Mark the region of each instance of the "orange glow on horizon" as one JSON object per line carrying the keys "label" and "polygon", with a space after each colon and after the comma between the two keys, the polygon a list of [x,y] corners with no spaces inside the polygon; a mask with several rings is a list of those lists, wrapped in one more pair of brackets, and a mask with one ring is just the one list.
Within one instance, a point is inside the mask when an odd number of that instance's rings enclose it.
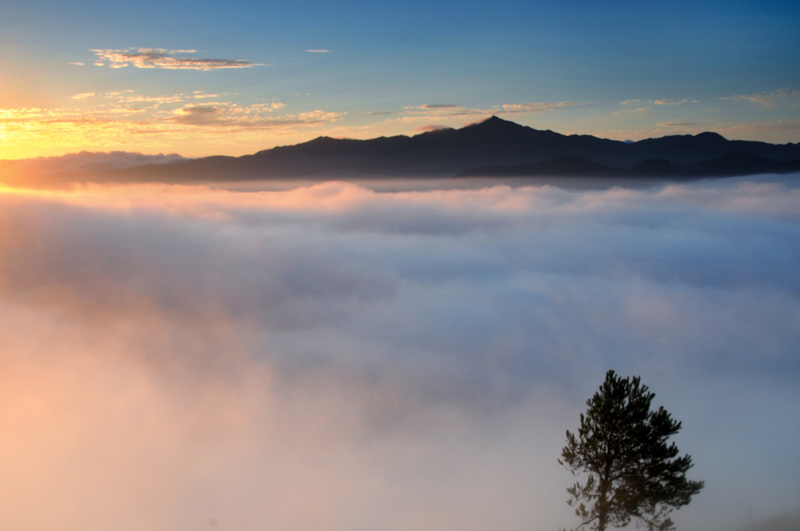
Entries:
{"label": "orange glow on horizon", "polygon": [[120,151],[147,153],[178,153],[187,157],[218,155],[238,156],[281,145],[298,143],[321,135],[343,117],[340,113],[317,110],[299,112],[291,110],[284,112],[285,104],[274,102],[244,104],[222,100],[226,94],[208,94],[200,92],[159,95],[137,94],[133,89],[101,93],[88,92],[72,95],[60,108],[41,105],[0,109],[0,161],[62,155],[83,151],[101,152]]}

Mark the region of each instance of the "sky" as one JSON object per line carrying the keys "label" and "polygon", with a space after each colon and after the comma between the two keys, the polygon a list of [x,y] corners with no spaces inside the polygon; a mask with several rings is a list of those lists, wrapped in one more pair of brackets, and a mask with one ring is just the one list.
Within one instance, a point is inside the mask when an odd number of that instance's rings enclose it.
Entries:
{"label": "sky", "polygon": [[30,0],[11,1],[0,4],[0,160],[58,155],[83,151],[123,151],[196,157],[217,154],[238,155],[326,136],[358,138],[417,133],[435,127],[459,127],[495,115],[537,128],[623,140],[715,130],[728,138],[784,143],[800,141],[800,6],[792,1],[606,2],[454,2],[315,2],[130,2]]}
{"label": "sky", "polygon": [[[707,483],[690,504],[673,515],[679,531],[795,530],[800,514],[800,360],[796,352],[800,339],[800,189],[796,175],[778,178],[735,179],[641,189],[567,190],[551,186],[470,190],[380,193],[352,184],[331,182],[280,192],[234,192],[198,186],[86,184],[66,191],[0,189],[0,519],[8,529],[57,529],[65,531],[191,530],[470,531],[574,528],[579,522],[566,503],[573,476],[556,461],[608,368],[624,376],[638,375],[683,427],[673,441],[695,462],[687,477]],[[760,525],[790,519],[787,527]]]}

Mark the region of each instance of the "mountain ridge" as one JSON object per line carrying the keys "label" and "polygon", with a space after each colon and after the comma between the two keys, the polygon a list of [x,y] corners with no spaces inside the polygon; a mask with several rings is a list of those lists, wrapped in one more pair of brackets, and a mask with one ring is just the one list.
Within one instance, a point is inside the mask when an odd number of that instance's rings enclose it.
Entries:
{"label": "mountain ridge", "polygon": [[297,176],[366,177],[449,177],[480,167],[533,164],[570,157],[583,159],[604,166],[627,169],[651,159],[664,159],[673,164],[686,165],[715,159],[734,152],[747,151],[757,156],[782,162],[800,158],[800,144],[777,145],[751,141],[729,140],[715,132],[706,132],[695,135],[674,135],[628,143],[586,135],[565,135],[548,130],[539,130],[494,116],[486,120],[460,128],[432,131],[413,136],[380,137],[366,140],[340,139],[320,137],[304,143],[261,151],[252,156],[239,157],[249,163],[239,168],[243,175],[268,175],[276,178]]}
{"label": "mountain ridge", "polygon": [[180,160],[164,164],[149,164],[95,173],[98,179],[125,182],[192,182],[196,181],[233,182],[253,180],[296,180],[315,181],[335,179],[426,178],[447,178],[473,175],[510,177],[515,174],[566,176],[614,175],[628,177],[680,179],[797,171],[800,154],[800,143],[776,144],[755,141],[729,140],[715,132],[705,132],[695,135],[674,135],[628,142],[600,138],[590,135],[565,135],[549,130],[539,130],[493,116],[485,120],[457,129],[440,129],[411,136],[402,135],[361,140],[322,136],[299,144],[275,147],[239,157],[217,156]]}
{"label": "mountain ridge", "polygon": [[599,177],[642,178],[656,178],[677,180],[715,177],[752,175],[758,173],[787,173],[800,171],[800,158],[784,162],[758,156],[746,150],[741,150],[708,160],[686,164],[673,163],[666,159],[648,159],[629,168],[613,167],[596,163],[583,158],[568,157],[555,159],[532,165],[505,165],[477,168],[460,173],[454,178],[491,177],[524,177],[557,176],[584,177],[594,175]]}

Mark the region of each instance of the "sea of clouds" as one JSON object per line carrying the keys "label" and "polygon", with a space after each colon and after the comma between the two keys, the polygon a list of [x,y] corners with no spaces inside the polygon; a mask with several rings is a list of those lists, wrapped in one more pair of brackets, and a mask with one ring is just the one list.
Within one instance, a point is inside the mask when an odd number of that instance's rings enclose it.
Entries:
{"label": "sea of clouds", "polygon": [[422,531],[551,530],[578,525],[564,491],[575,479],[557,463],[567,430],[575,431],[586,401],[611,368],[623,375],[639,375],[684,427],[675,442],[695,459],[689,478],[706,480],[706,488],[674,517],[680,530],[729,530],[800,507],[800,181],[794,177],[733,179],[643,189],[565,190],[553,186],[382,193],[336,181],[280,192],[234,192],[199,186],[137,185],[81,185],[67,191],[0,189],[0,516],[3,528],[95,531],[160,530]]}

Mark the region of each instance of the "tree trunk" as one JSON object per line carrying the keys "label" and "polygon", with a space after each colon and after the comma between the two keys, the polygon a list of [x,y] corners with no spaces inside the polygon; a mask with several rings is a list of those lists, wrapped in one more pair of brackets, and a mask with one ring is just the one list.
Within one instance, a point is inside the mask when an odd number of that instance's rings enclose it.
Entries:
{"label": "tree trunk", "polygon": [[610,481],[612,460],[610,456],[606,455],[604,468],[599,487],[598,512],[598,526],[597,531],[605,531],[607,525],[608,511],[608,503],[607,499],[610,486]]}
{"label": "tree trunk", "polygon": [[598,517],[598,531],[605,531],[606,525],[607,516],[606,511],[604,506],[601,506]]}

